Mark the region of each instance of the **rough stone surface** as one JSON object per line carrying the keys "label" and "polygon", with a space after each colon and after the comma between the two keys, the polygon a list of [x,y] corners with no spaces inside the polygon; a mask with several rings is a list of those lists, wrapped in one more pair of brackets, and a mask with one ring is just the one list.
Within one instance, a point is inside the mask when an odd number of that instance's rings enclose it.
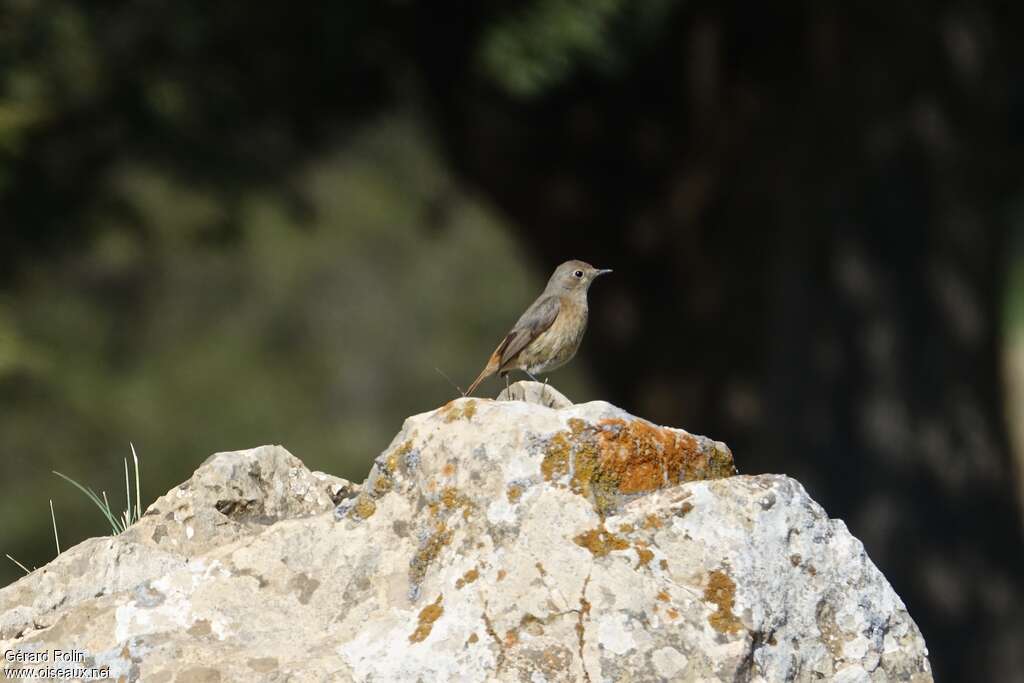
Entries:
{"label": "rough stone surface", "polygon": [[511,400],[527,402],[545,406],[550,408],[561,409],[573,405],[571,401],[552,386],[543,383],[522,381],[514,383],[507,389],[503,389],[495,399],[502,402]]}
{"label": "rough stone surface", "polygon": [[0,592],[0,650],[78,649],[122,680],[425,681],[931,681],[924,642],[903,604],[841,521],[831,520],[796,481],[779,475],[733,476],[732,454],[722,443],[644,422],[602,401],[554,409],[535,403],[464,398],[409,420],[376,462],[362,487],[309,471],[279,446],[214,455],[189,480],[160,499],[122,536],[88,540]]}

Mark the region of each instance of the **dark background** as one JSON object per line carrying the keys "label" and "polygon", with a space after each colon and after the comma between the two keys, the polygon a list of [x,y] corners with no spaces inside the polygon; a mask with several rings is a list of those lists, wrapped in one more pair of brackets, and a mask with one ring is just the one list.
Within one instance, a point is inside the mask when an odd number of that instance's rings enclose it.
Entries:
{"label": "dark background", "polygon": [[[48,501],[53,499],[63,547],[104,530],[98,511],[50,470],[58,469],[122,502],[123,462],[131,440],[139,450],[145,504],[185,477],[211,452],[281,442],[311,466],[359,480],[408,414],[429,410],[456,394],[442,372],[464,387],[558,262],[574,256],[617,271],[591,291],[591,326],[579,360],[551,380],[574,400],[603,398],[650,419],[728,441],[742,471],[790,473],[862,540],[925,634],[938,681],[1024,681],[1024,552],[1019,481],[1010,434],[1020,425],[1024,349],[1021,247],[1024,116],[1023,8],[1015,2],[778,3],[588,0],[444,4],[403,0],[296,4],[147,0],[131,3],[6,0],[0,3],[0,446],[2,551],[33,567],[53,557]],[[0,568],[4,583],[20,574],[13,562]]]}

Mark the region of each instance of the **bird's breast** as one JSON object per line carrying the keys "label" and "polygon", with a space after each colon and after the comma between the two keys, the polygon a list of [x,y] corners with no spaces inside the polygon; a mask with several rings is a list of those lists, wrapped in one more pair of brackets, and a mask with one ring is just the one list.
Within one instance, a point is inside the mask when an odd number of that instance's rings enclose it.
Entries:
{"label": "bird's breast", "polygon": [[521,352],[519,359],[520,366],[535,374],[557,368],[572,359],[579,347],[586,329],[588,312],[586,304],[581,305],[569,299],[563,299],[560,303],[559,313],[551,326]]}

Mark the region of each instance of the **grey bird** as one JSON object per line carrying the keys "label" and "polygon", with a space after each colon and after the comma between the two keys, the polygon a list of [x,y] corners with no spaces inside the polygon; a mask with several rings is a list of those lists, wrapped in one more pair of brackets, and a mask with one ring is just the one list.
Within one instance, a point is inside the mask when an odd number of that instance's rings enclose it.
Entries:
{"label": "grey bird", "polygon": [[466,396],[470,395],[484,379],[496,373],[505,378],[512,369],[520,369],[535,380],[537,374],[553,370],[565,364],[574,357],[580,345],[587,325],[588,312],[587,291],[595,278],[613,272],[609,269],[598,269],[583,261],[570,260],[557,267],[540,296],[525,312],[491,355],[485,367],[466,392]]}

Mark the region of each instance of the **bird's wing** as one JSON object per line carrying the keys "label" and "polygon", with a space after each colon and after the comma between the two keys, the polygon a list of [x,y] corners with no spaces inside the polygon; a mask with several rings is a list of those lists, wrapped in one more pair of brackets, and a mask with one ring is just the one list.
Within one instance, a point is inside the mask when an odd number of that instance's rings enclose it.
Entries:
{"label": "bird's wing", "polygon": [[500,358],[499,367],[503,367],[514,358],[524,348],[549,328],[554,322],[560,310],[560,298],[556,296],[549,296],[538,300],[524,314],[513,329],[506,337],[496,351]]}

